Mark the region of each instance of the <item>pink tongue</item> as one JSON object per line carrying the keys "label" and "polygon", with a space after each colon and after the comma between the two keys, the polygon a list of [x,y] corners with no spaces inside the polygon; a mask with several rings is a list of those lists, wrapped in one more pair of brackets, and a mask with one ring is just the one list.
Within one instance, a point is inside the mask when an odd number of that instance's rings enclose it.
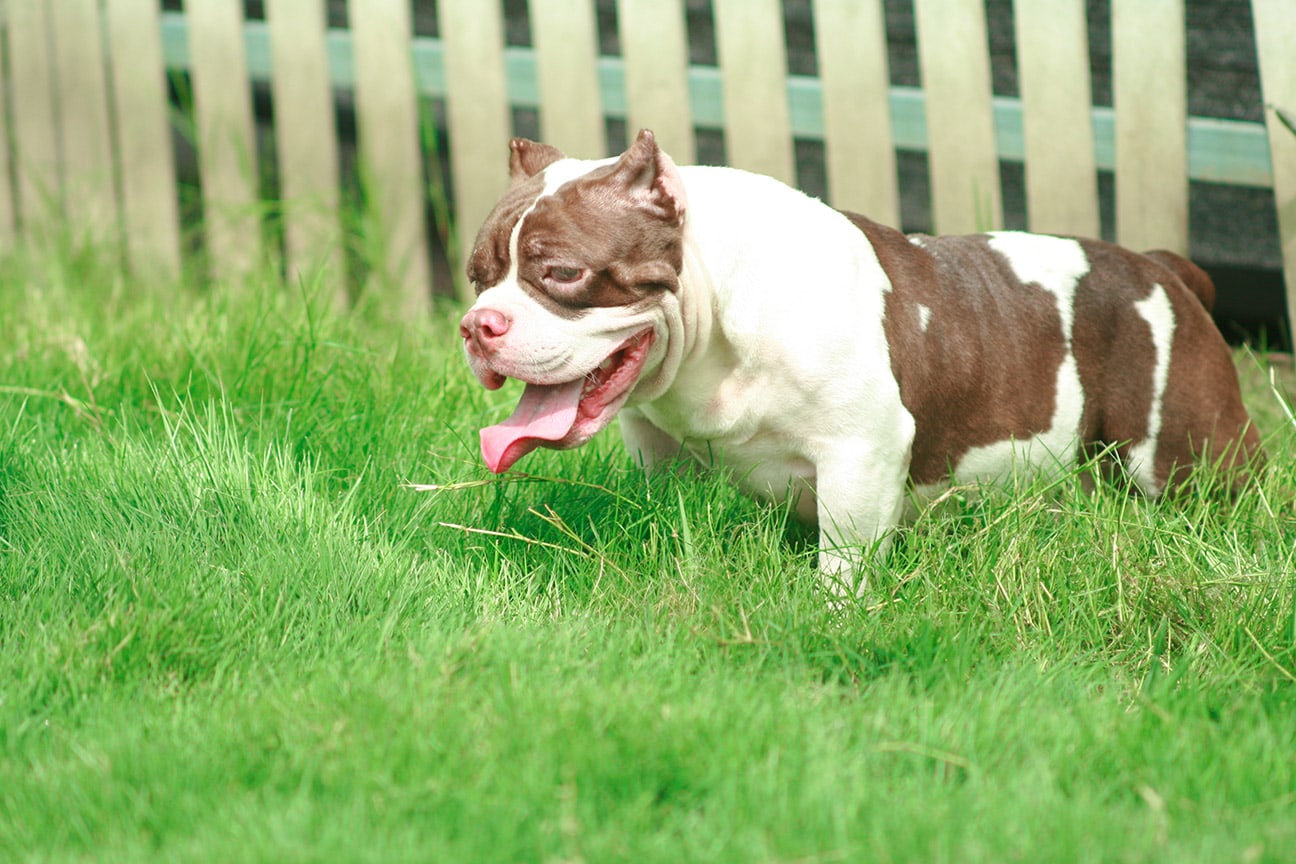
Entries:
{"label": "pink tongue", "polygon": [[480,430],[481,449],[484,460],[493,473],[502,473],[523,456],[540,446],[543,442],[560,440],[570,432],[576,421],[578,407],[585,380],[580,377],[574,381],[556,385],[527,384],[519,403],[510,417],[500,424]]}

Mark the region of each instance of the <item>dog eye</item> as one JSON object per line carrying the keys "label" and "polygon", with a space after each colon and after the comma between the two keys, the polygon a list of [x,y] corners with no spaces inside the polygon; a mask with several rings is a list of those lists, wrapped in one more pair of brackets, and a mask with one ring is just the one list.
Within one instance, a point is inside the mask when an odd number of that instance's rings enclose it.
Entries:
{"label": "dog eye", "polygon": [[551,267],[548,274],[550,279],[558,283],[569,284],[579,281],[583,276],[585,272],[583,269],[574,267],[560,267]]}

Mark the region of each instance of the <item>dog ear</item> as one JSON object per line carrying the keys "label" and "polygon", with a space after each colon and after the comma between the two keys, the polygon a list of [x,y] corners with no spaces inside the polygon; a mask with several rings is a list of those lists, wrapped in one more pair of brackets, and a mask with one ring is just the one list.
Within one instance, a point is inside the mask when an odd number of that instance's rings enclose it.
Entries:
{"label": "dog ear", "polygon": [[553,163],[564,158],[564,154],[554,146],[521,138],[513,138],[510,143],[510,177],[514,182],[532,177]]}
{"label": "dog ear", "polygon": [[684,187],[678,168],[670,157],[659,148],[651,131],[644,128],[616,164],[613,176],[623,183],[629,195],[644,208],[657,217],[678,225],[683,223],[686,207]]}

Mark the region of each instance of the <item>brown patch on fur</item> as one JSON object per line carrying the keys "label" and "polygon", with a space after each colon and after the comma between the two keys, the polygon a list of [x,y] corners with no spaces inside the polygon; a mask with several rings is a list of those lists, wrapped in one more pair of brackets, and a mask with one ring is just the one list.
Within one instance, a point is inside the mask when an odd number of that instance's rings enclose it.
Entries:
{"label": "brown patch on fur", "polygon": [[[917,484],[944,479],[969,449],[1009,438],[1025,439],[1050,428],[1065,341],[1055,297],[1034,285],[1022,285],[1004,259],[987,246],[985,237],[923,237],[918,247],[903,234],[855,214],[845,214],[868,237],[893,286],[886,298],[885,328],[901,398],[916,424],[910,479]],[[1175,325],[1153,470],[1157,483],[1170,492],[1183,484],[1200,459],[1220,465],[1235,488],[1264,460],[1257,432],[1245,410],[1230,350],[1208,313],[1215,291],[1205,271],[1181,256],[1159,251],[1142,255],[1102,241],[1080,240],[1090,268],[1075,287],[1071,347],[1085,400],[1076,437],[1087,456],[1112,448],[1115,461],[1125,461],[1132,444],[1147,438],[1156,365],[1151,327],[1134,306],[1160,284],[1174,312]],[[932,311],[925,333],[920,324],[919,303]]]}
{"label": "brown patch on fur", "polygon": [[[905,235],[855,214],[845,214],[867,235],[892,283],[886,302],[884,326],[890,346],[892,369],[900,385],[901,399],[917,423],[909,477],[919,485],[945,479],[969,449],[1009,439],[1025,440],[1051,428],[1055,405],[1055,380],[1066,353],[1054,296],[1038,286],[1021,284],[1002,255],[990,251],[985,237],[924,237],[922,247],[911,243]],[[921,327],[919,305],[931,311],[925,332]]]}
{"label": "brown patch on fur", "polygon": [[1166,286],[1177,322],[1166,390],[1162,405],[1162,424],[1155,467],[1157,479],[1171,490],[1184,485],[1195,462],[1201,460],[1218,466],[1229,486],[1236,488],[1247,481],[1250,469],[1258,468],[1264,461],[1257,430],[1243,406],[1237,373],[1230,350],[1204,307],[1195,301],[1201,297],[1185,287],[1172,291]]}
{"label": "brown patch on fur", "polygon": [[[601,307],[630,305],[648,292],[676,289],[683,262],[682,229],[628,204],[620,189],[621,179],[611,166],[564,185],[552,195],[540,200],[523,225],[519,239],[520,281],[565,305],[576,307]],[[581,269],[587,274],[575,284],[555,284],[546,276],[555,266]]]}
{"label": "brown patch on fur", "polygon": [[510,143],[510,176],[514,182],[533,177],[549,165],[563,158],[564,154],[557,148],[551,145],[522,138],[513,138]]}
{"label": "brown patch on fur", "polygon": [[545,188],[542,177],[524,177],[516,178],[480,227],[466,267],[466,273],[478,293],[502,281],[507,275],[511,266],[509,245],[512,232],[518,221]]}
{"label": "brown patch on fur", "polygon": [[[485,288],[498,283],[509,272],[509,241],[518,220],[526,213],[518,238],[518,284],[555,314],[569,316],[593,307],[633,306],[662,291],[676,291],[683,262],[683,201],[672,192],[668,175],[675,169],[658,148],[650,133],[644,132],[616,163],[603,166],[558,187],[551,195],[538,197],[543,190],[543,174],[528,175],[524,172],[558,153],[553,147],[517,140],[513,148],[515,182],[483,225],[468,266],[468,277]],[[555,270],[580,270],[580,277],[566,282],[555,277]]]}
{"label": "brown patch on fur", "polygon": [[1087,399],[1082,434],[1089,450],[1114,445],[1117,459],[1127,458],[1131,444],[1147,437],[1155,359],[1150,327],[1134,307],[1160,285],[1170,305],[1175,322],[1153,471],[1154,480],[1163,490],[1172,491],[1184,484],[1197,461],[1218,463],[1235,485],[1246,480],[1245,466],[1262,462],[1258,434],[1244,407],[1231,352],[1208,313],[1215,289],[1206,273],[1185,258],[1169,252],[1137,253],[1099,241],[1082,241],[1092,269],[1077,293],[1073,345]]}
{"label": "brown patch on fur", "polygon": [[[944,480],[969,449],[1012,438],[1022,440],[1049,430],[1056,401],[1057,372],[1067,350],[1054,295],[1035,285],[1021,283],[1006,260],[988,246],[985,236],[923,237],[919,246],[899,232],[855,214],[846,214],[870,240],[893,286],[886,298],[884,325],[902,400],[916,422],[910,477],[918,485]],[[1115,462],[1125,461],[1132,445],[1148,437],[1156,358],[1151,328],[1134,306],[1160,285],[1167,295],[1176,320],[1156,451],[1155,480],[1166,489],[1181,485],[1198,459],[1219,463],[1236,484],[1246,479],[1246,468],[1262,461],[1258,435],[1243,406],[1231,353],[1206,310],[1215,295],[1208,276],[1185,258],[1166,252],[1139,254],[1103,241],[1079,240],[1090,267],[1074,290],[1071,348],[1084,397],[1077,442],[1087,456],[1111,448]],[[925,331],[921,325],[919,305],[931,310]]]}
{"label": "brown patch on fur", "polygon": [[1091,457],[1109,448],[1116,462],[1126,462],[1131,446],[1147,437],[1154,390],[1156,355],[1150,326],[1132,305],[1151,294],[1147,261],[1134,253],[1110,244],[1088,240],[1080,242],[1091,269],[1078,286],[1074,296],[1072,345],[1085,402],[1078,432],[1085,455]]}

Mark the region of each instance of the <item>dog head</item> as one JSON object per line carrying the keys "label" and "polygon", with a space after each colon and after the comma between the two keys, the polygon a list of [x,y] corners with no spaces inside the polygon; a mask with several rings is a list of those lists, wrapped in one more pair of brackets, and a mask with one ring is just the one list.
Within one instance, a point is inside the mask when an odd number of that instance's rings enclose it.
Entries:
{"label": "dog head", "polygon": [[502,472],[535,447],[566,449],[581,445],[606,426],[629,398],[650,398],[669,386],[669,344],[680,330],[679,291],[686,201],[678,169],[656,143],[652,133],[644,129],[621,157],[598,161],[569,160],[551,146],[519,138],[511,142],[511,184],[481,228],[466,268],[479,297],[459,325],[470,368],[486,388],[497,389],[512,377],[526,384],[519,404],[507,421],[481,431],[482,454],[492,472]]}

